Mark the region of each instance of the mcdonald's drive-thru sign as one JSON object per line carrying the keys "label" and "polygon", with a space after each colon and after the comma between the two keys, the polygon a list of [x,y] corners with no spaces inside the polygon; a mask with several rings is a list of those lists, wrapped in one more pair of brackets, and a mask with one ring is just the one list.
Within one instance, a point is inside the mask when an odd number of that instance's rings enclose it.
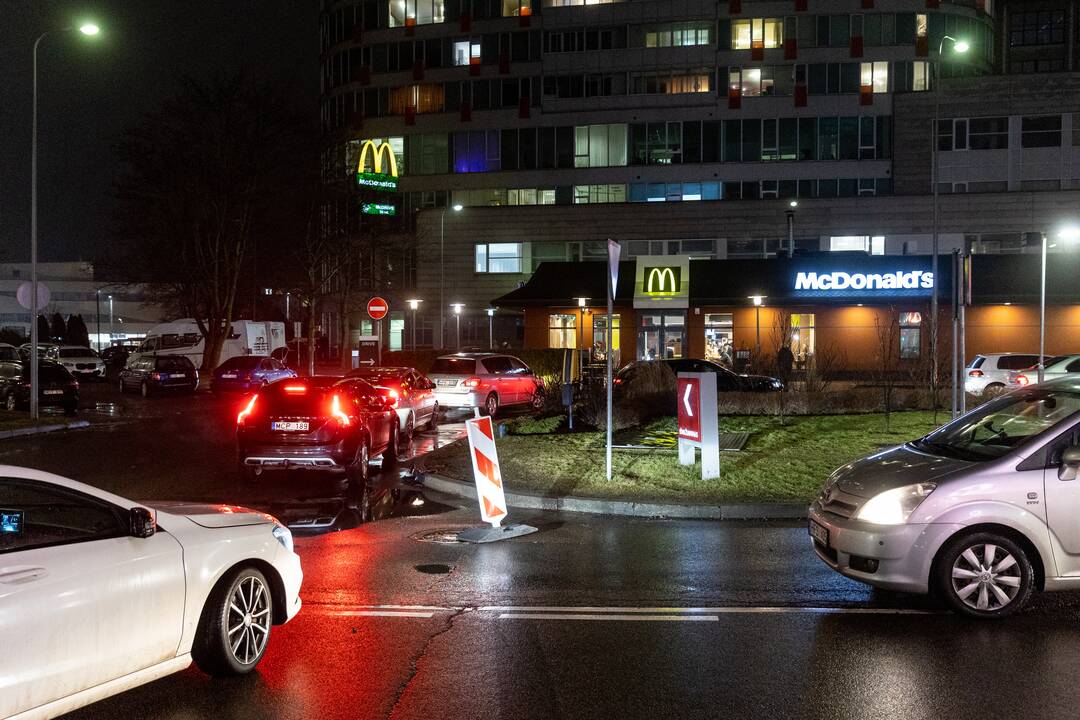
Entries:
{"label": "mcdonald's drive-thru sign", "polygon": [[357,165],[357,185],[385,191],[396,191],[399,175],[396,157],[390,142],[383,140],[372,140],[368,139],[361,143]]}
{"label": "mcdonald's drive-thru sign", "polygon": [[684,309],[688,307],[690,283],[689,256],[677,255],[668,256],[640,256],[636,257],[634,307],[645,309]]}

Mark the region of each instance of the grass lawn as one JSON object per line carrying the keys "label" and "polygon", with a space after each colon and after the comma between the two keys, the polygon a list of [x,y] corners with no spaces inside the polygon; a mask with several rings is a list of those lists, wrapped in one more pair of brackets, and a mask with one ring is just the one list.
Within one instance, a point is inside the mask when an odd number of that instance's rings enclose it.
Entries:
{"label": "grass lawn", "polygon": [[[721,452],[721,478],[702,482],[699,465],[680,467],[674,451],[614,451],[612,482],[604,478],[604,434],[598,433],[510,436],[496,441],[505,486],[510,490],[538,494],[717,504],[733,502],[809,502],[815,497],[828,474],[838,466],[889,445],[899,444],[927,433],[933,428],[931,412],[892,413],[890,432],[886,433],[882,414],[792,417],[782,426],[777,418],[749,416],[720,418],[720,431],[746,431],[752,433],[744,452]],[[424,460],[423,469],[456,479],[471,480],[472,472],[465,440],[432,452]],[[653,422],[648,431],[675,430],[674,418]],[[940,421],[947,419],[947,413],[937,413]]]}

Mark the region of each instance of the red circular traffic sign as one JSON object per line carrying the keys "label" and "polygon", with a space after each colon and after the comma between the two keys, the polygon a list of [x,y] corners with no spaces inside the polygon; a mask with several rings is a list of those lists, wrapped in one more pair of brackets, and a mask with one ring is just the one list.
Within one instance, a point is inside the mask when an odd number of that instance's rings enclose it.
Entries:
{"label": "red circular traffic sign", "polygon": [[389,309],[387,301],[380,297],[377,296],[370,299],[367,304],[367,311],[370,317],[374,320],[382,320],[387,314]]}

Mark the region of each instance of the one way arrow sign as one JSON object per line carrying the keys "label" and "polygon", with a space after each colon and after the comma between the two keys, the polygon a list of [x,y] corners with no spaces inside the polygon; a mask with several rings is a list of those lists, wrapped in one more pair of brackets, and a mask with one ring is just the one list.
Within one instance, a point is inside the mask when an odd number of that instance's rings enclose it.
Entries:
{"label": "one way arrow sign", "polygon": [[701,448],[702,479],[719,478],[719,454],[716,377],[714,373],[678,373],[678,444],[680,464],[689,465],[696,461],[696,448]]}

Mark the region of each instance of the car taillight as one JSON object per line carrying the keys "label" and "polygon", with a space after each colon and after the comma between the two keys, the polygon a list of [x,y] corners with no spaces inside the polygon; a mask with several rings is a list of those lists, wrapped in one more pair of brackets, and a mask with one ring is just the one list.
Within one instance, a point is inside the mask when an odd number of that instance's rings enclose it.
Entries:
{"label": "car taillight", "polygon": [[339,396],[335,394],[332,396],[331,405],[331,416],[340,423],[342,427],[350,426],[351,420],[347,413],[343,410]]}
{"label": "car taillight", "polygon": [[1029,384],[1030,380],[1026,376],[1022,375],[1018,375],[1016,379],[1017,384],[1023,386]]}
{"label": "car taillight", "polygon": [[155,381],[160,381],[162,377],[160,372],[155,372],[151,374],[151,378]]}
{"label": "car taillight", "polygon": [[298,384],[292,384],[284,386],[284,391],[289,394],[301,394],[306,393],[307,389],[306,385]]}
{"label": "car taillight", "polygon": [[472,388],[479,387],[481,383],[480,379],[476,377],[472,377],[467,379],[463,382],[463,386]]}
{"label": "car taillight", "polygon": [[969,371],[968,376],[975,378],[982,377],[985,375],[981,370],[975,369]]}
{"label": "car taillight", "polygon": [[617,386],[622,385],[624,381],[623,378],[622,378],[617,377],[613,379],[613,385]]}
{"label": "car taillight", "polygon": [[245,408],[241,410],[237,417],[237,425],[243,425],[247,416],[248,416],[253,412],[258,396],[257,394],[252,396]]}

